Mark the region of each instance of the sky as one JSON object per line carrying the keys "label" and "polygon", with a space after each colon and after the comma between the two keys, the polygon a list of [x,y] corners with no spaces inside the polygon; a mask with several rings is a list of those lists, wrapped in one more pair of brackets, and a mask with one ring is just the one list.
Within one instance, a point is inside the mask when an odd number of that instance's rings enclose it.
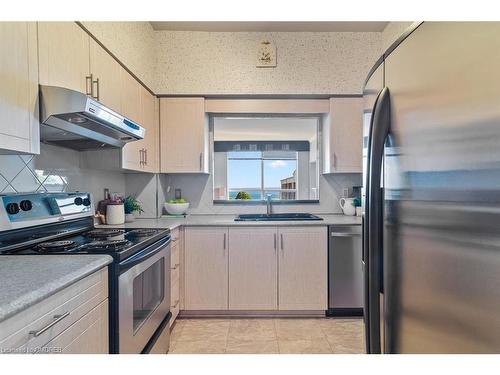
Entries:
{"label": "sky", "polygon": [[[228,188],[233,188],[237,187],[246,188],[260,188],[260,184],[261,164],[260,160],[228,160]],[[281,188],[280,180],[292,176],[292,175],[296,168],[296,160],[264,160],[264,183],[266,188]]]}

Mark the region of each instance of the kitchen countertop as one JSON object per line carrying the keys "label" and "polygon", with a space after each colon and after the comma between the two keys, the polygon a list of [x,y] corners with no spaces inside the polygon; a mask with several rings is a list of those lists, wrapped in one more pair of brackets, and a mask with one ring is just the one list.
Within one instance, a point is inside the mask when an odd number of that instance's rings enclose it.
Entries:
{"label": "kitchen countertop", "polygon": [[171,230],[181,226],[315,226],[338,225],[361,225],[361,217],[353,216],[348,216],[340,214],[332,214],[328,215],[314,214],[324,219],[321,221],[243,221],[238,222],[234,221],[237,215],[189,215],[185,218],[167,217],[163,217],[155,219],[145,219],[137,218],[134,222],[117,225],[100,225],[100,227],[131,228],[168,228]]}
{"label": "kitchen countertop", "polygon": [[113,259],[108,255],[70,255],[66,256],[44,255],[2,255],[0,259],[0,278],[1,282],[0,295],[0,322],[37,303],[111,263]]}

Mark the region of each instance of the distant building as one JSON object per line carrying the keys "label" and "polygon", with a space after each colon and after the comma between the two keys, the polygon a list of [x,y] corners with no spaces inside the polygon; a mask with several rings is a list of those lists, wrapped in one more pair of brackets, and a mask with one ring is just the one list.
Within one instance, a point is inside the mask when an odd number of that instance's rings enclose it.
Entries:
{"label": "distant building", "polygon": [[295,169],[292,176],[280,180],[281,184],[281,189],[292,189],[295,191],[284,191],[280,192],[280,199],[283,200],[295,200],[296,198],[296,171]]}

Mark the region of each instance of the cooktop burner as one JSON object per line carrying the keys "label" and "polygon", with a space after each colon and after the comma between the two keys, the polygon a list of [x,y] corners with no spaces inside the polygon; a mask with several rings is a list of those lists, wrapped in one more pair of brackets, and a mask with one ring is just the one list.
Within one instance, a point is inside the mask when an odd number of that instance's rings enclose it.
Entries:
{"label": "cooktop burner", "polygon": [[75,242],[70,240],[61,240],[63,241],[59,241],[45,242],[40,244],[35,247],[35,250],[41,252],[59,252],[64,251],[75,248],[77,246]]}
{"label": "cooktop burner", "polygon": [[108,240],[96,241],[89,243],[85,245],[86,250],[93,250],[108,251],[112,250],[116,251],[121,249],[128,245],[130,241],[119,239],[121,240]]}
{"label": "cooktop burner", "polygon": [[156,233],[158,231],[155,229],[148,229],[144,228],[146,229],[134,229],[127,233],[134,236],[144,237],[145,236],[150,236]]}
{"label": "cooktop burner", "polygon": [[86,236],[94,238],[104,238],[116,236],[121,235],[125,233],[125,230],[117,229],[95,229],[85,233],[85,237]]}

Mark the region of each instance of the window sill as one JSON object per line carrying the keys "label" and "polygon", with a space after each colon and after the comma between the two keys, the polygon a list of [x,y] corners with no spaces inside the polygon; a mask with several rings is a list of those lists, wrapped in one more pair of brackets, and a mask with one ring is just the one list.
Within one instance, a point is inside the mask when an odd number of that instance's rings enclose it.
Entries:
{"label": "window sill", "polygon": [[[268,201],[264,200],[213,200],[213,205],[246,205],[250,206],[261,205],[266,205]],[[320,204],[319,200],[303,200],[283,201],[273,200],[271,205],[286,205],[309,204]]]}

